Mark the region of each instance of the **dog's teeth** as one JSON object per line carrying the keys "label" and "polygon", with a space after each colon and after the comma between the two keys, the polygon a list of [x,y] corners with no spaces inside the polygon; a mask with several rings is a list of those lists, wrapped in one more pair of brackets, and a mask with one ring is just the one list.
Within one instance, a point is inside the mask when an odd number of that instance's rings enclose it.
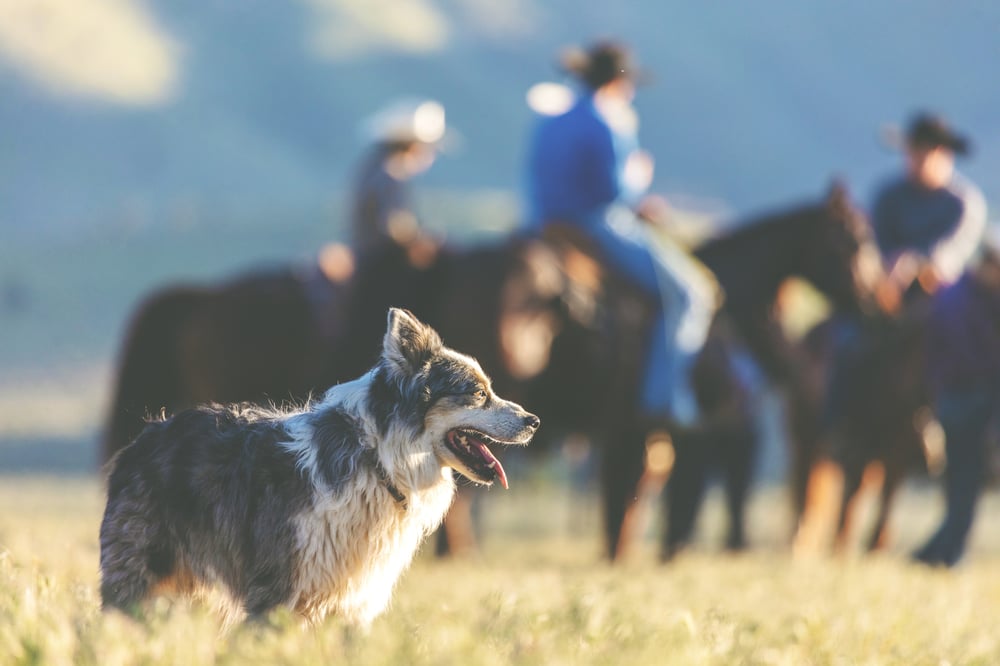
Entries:
{"label": "dog's teeth", "polygon": [[487,466],[489,469],[493,469],[494,468],[496,464],[494,460],[487,465]]}

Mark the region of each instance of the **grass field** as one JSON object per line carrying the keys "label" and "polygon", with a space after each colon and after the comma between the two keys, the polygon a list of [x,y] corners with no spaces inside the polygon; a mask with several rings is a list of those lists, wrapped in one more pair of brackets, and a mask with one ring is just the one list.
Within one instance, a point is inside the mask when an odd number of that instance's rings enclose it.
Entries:
{"label": "grass field", "polygon": [[1000,637],[995,628],[1000,609],[1000,535],[995,527],[1000,511],[1000,497],[989,496],[968,564],[954,572],[930,570],[908,564],[901,553],[931,526],[937,511],[927,491],[909,488],[897,525],[897,553],[871,558],[792,560],[782,545],[788,512],[778,491],[759,491],[750,514],[755,548],[741,557],[717,554],[711,546],[721,528],[718,503],[711,504],[696,548],[667,566],[656,563],[653,530],[621,567],[599,561],[593,498],[570,496],[559,484],[523,479],[507,493],[492,490],[485,499],[485,535],[480,554],[442,563],[423,553],[402,579],[391,607],[364,636],[348,632],[334,619],[314,628],[302,629],[292,616],[278,612],[267,626],[240,627],[223,634],[211,609],[160,599],[142,622],[98,611],[97,534],[103,498],[94,478],[0,478],[0,664],[323,664],[992,664],[1000,662]]}

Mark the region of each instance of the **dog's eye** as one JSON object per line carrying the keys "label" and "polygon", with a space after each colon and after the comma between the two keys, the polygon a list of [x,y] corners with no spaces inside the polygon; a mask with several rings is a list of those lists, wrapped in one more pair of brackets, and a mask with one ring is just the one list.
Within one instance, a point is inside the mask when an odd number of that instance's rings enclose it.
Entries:
{"label": "dog's eye", "polygon": [[480,388],[473,393],[475,397],[480,400],[485,400],[488,394],[485,389]]}

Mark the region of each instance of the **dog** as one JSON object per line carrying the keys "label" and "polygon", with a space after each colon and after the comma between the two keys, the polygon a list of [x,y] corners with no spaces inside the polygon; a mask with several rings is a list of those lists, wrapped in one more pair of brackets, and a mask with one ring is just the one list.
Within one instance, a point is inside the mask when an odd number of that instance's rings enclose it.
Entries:
{"label": "dog", "polygon": [[164,590],[197,597],[217,586],[228,592],[227,619],[264,617],[279,605],[291,608],[311,624],[336,613],[349,624],[366,627],[387,607],[395,584],[424,538],[441,523],[456,491],[452,469],[477,484],[508,484],[504,469],[489,447],[528,444],[541,423],[538,417],[494,394],[489,380],[475,360],[444,346],[437,333],[403,309],[390,309],[381,357],[362,378],[330,388],[320,400],[297,411],[276,411],[246,405],[198,407],[150,424],[112,461],[108,484],[108,501],[99,533],[102,607],[134,612],[143,601]]}

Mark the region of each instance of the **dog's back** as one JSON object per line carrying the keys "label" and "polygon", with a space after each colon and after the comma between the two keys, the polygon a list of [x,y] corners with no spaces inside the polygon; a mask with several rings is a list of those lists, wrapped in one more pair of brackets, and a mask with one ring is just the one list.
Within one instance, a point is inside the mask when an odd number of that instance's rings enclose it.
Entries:
{"label": "dog's back", "polygon": [[296,536],[289,518],[302,511],[311,500],[310,484],[291,453],[278,443],[290,439],[280,418],[252,407],[203,407],[183,412],[168,420],[149,424],[137,440],[118,455],[109,479],[107,508],[101,528],[102,599],[106,605],[129,609],[161,585],[170,585],[190,593],[198,583],[221,582],[251,614],[287,601],[294,590],[290,567]]}

